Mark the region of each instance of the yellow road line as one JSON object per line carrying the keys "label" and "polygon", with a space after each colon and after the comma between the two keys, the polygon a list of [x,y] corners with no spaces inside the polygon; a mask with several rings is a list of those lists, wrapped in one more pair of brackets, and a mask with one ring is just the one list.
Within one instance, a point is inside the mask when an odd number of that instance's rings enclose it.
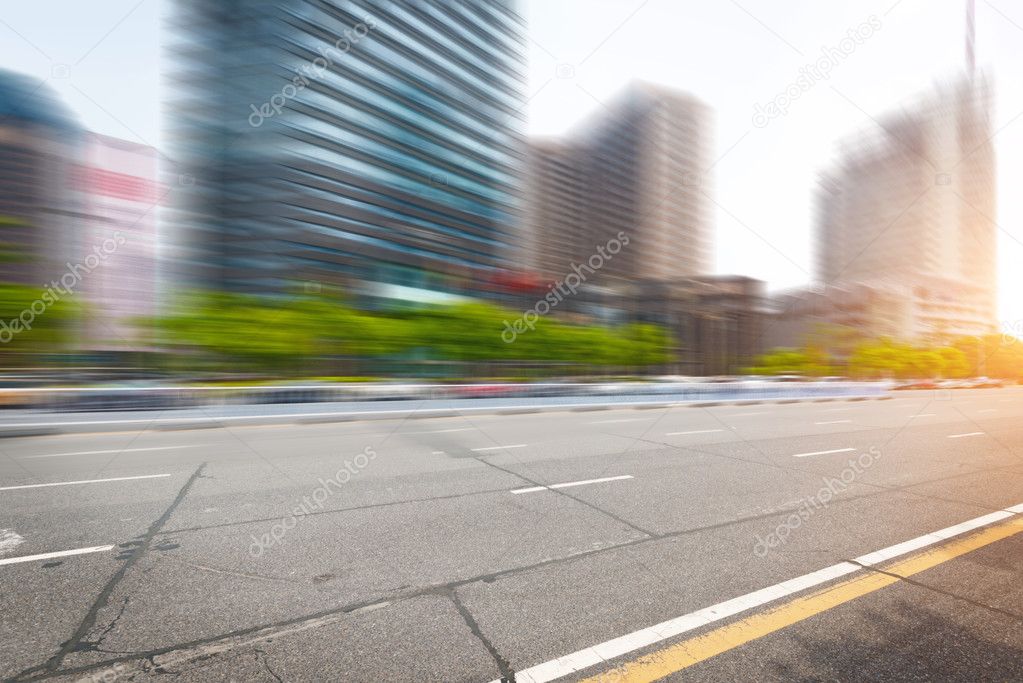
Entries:
{"label": "yellow road line", "polygon": [[883,569],[886,573],[871,572],[804,597],[797,598],[779,606],[684,641],[623,664],[609,671],[586,679],[581,683],[643,683],[655,681],[727,651],[895,583],[902,577],[908,577],[995,542],[1023,532],[1023,519],[1016,518],[1010,522],[987,528],[968,537],[928,550]]}

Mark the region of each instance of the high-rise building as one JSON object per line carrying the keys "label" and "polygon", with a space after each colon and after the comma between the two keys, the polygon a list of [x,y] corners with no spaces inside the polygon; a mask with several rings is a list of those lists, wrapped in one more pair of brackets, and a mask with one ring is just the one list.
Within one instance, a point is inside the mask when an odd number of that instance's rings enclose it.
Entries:
{"label": "high-rise building", "polygon": [[357,286],[371,296],[430,299],[456,293],[505,266],[518,231],[524,111],[524,25],[513,0],[399,2],[391,0],[176,1],[174,60],[179,65],[169,117],[172,158],[188,181],[186,199],[173,221],[179,234],[177,259],[187,264],[192,283],[229,290],[277,292],[299,284]]}
{"label": "high-rise building", "polygon": [[158,152],[150,146],[94,133],[86,133],[83,156],[77,170],[77,185],[82,195],[82,220],[78,225],[75,238],[77,259],[83,260],[93,253],[102,257],[99,267],[91,268],[83,280],[81,289],[88,306],[84,332],[91,348],[128,351],[136,350],[139,337],[138,321],[156,313],[157,257],[158,244],[157,215],[165,193],[158,184]]}
{"label": "high-rise building", "polygon": [[634,83],[563,140],[533,142],[528,160],[526,265],[552,278],[566,274],[575,263],[582,263],[602,245],[622,231],[629,237],[629,246],[607,263],[602,274],[629,280],[663,280],[706,275],[712,271],[712,208],[706,193],[711,191],[706,173],[712,157],[710,108],[690,95],[646,83]]}
{"label": "high-rise building", "polygon": [[0,282],[39,286],[61,274],[66,260],[74,258],[75,229],[81,207],[80,197],[75,188],[75,166],[84,144],[84,131],[71,112],[49,86],[26,76],[0,70]]}
{"label": "high-rise building", "polygon": [[909,339],[935,339],[967,334],[983,334],[996,331],[996,205],[995,166],[990,119],[990,87],[985,79],[971,75],[936,90],[914,106],[880,119],[880,126],[868,133],[856,135],[843,143],[836,165],[821,178],[817,207],[817,276],[823,285],[845,288],[858,284],[905,293],[899,297],[909,311],[886,317],[903,321],[897,335]]}
{"label": "high-rise building", "polygon": [[32,313],[39,315],[38,305],[73,299],[82,313],[76,320],[75,342],[83,350],[135,351],[138,337],[135,320],[155,313],[156,211],[160,199],[157,181],[157,152],[151,147],[85,131],[59,97],[47,85],[17,74],[0,71],[0,281],[39,289],[39,301]]}

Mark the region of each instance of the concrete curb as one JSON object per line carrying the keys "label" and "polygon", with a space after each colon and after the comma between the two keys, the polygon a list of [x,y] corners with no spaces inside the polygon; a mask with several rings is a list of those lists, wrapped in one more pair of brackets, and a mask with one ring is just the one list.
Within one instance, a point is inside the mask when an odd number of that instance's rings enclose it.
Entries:
{"label": "concrete curb", "polygon": [[890,395],[871,396],[741,399],[706,401],[665,401],[519,406],[484,406],[417,410],[351,411],[317,415],[301,414],[291,415],[285,414],[269,415],[172,418],[118,420],[77,421],[70,423],[20,423],[7,426],[0,424],[0,438],[15,438],[110,431],[169,431],[228,428],[243,426],[282,425],[305,425],[362,421],[421,419],[458,417],[466,414],[501,415],[514,415],[547,412],[585,412],[618,409],[650,410],[689,407],[698,408],[763,404],[789,404],[840,400],[855,401],[891,399]]}

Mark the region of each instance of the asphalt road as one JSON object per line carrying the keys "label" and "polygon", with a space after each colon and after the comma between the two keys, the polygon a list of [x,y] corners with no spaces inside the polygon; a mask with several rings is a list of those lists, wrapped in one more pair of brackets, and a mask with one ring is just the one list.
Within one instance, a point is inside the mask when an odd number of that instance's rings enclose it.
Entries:
{"label": "asphalt road", "polygon": [[520,681],[763,680],[1021,680],[1023,671],[1023,388],[901,394],[893,400],[586,411],[298,424],[83,433],[0,440],[0,678],[7,680],[148,680],[171,674],[179,681],[494,681],[506,677]]}

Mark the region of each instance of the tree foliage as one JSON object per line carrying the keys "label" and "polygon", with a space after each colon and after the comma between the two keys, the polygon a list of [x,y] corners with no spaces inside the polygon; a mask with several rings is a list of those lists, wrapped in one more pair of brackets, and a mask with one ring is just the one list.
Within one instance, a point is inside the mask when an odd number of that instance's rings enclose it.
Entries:
{"label": "tree foliage", "polygon": [[360,311],[329,295],[269,298],[220,293],[196,293],[184,298],[172,313],[142,322],[141,328],[154,333],[153,345],[210,366],[258,371],[277,370],[294,371],[319,369],[322,359],[342,357],[357,360],[449,361],[462,363],[551,362],[592,366],[646,367],[669,361],[671,341],[662,328],[640,324],[613,328],[573,325],[548,318],[540,319],[533,328],[518,335],[509,343],[501,337],[505,324],[521,315],[486,303],[476,302],[392,313]]}
{"label": "tree foliage", "polygon": [[847,353],[840,355],[834,351],[825,350],[825,345],[815,346],[810,342],[802,349],[776,349],[758,358],[755,365],[747,370],[750,374],[799,374],[809,376],[825,374],[847,376],[857,378],[892,378],[897,379],[930,378],[954,379],[982,375],[1013,379],[1023,379],[1023,343],[1012,337],[992,335],[983,337],[962,337],[947,345],[937,346],[917,346],[887,338],[872,340],[860,340],[844,349]]}

